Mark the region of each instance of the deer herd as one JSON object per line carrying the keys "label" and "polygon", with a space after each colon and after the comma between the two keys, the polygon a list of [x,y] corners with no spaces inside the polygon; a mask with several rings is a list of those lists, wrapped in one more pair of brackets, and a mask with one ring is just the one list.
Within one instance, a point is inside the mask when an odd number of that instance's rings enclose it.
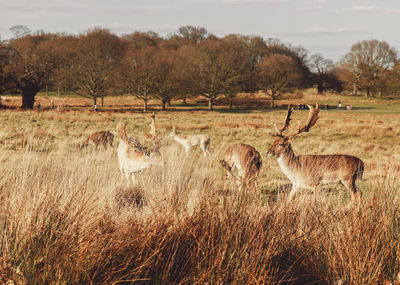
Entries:
{"label": "deer herd", "polygon": [[[300,188],[311,189],[317,192],[323,184],[340,183],[346,187],[351,193],[351,202],[360,201],[361,191],[357,188],[355,183],[357,179],[362,179],[365,164],[357,157],[342,154],[320,155],[296,155],[291,146],[292,139],[301,133],[308,132],[315,125],[318,119],[319,107],[309,106],[309,116],[302,126],[299,121],[297,130],[292,133],[283,134],[288,131],[293,108],[289,105],[283,125],[280,129],[275,125],[275,133],[270,133],[276,139],[266,152],[267,156],[276,156],[278,164],[281,170],[292,183],[292,187],[287,199],[289,202]],[[153,148],[143,146],[137,138],[128,137],[125,124],[121,122],[117,125],[116,132],[121,139],[118,148],[118,159],[121,175],[129,182],[136,183],[135,173],[153,166],[163,166],[164,162],[160,150],[163,144],[156,134],[155,116],[154,112],[151,117],[150,134],[146,136],[146,140],[153,142]],[[229,181],[233,179],[240,191],[247,186],[252,188],[257,198],[258,192],[257,180],[262,164],[261,154],[252,146],[240,143],[228,147],[224,154],[224,158],[219,161],[226,174],[224,185],[224,191],[226,191]],[[210,137],[203,135],[180,135],[173,127],[169,136],[184,147],[186,156],[188,158],[190,149],[195,146],[199,146],[203,152],[204,156],[210,155]],[[93,134],[79,146],[78,150],[92,143],[96,149],[101,143],[106,148],[108,143],[112,147],[114,135],[107,131],[100,131]]]}

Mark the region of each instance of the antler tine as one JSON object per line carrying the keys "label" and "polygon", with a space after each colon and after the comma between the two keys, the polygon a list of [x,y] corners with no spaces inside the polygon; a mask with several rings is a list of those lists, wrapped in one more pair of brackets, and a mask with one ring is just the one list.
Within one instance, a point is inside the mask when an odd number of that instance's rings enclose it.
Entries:
{"label": "antler tine", "polygon": [[277,126],[274,122],[275,134],[274,136],[283,137],[284,137],[282,133],[286,130],[288,129],[291,118],[291,114],[293,111],[293,107],[289,104],[287,112],[284,123],[283,127],[280,129],[279,130]]}
{"label": "antler tine", "polygon": [[287,113],[284,124],[283,128],[280,130],[280,134],[281,133],[286,130],[289,126],[291,118],[290,119],[291,115],[292,111],[293,113],[293,106],[292,108],[290,104],[289,104]]}
{"label": "antler tine", "polygon": [[287,136],[284,137],[292,137],[296,135],[304,132],[308,132],[312,126],[313,127],[316,123],[318,119],[319,119],[318,114],[320,110],[318,106],[318,104],[317,103],[315,109],[313,106],[309,105],[308,106],[310,110],[306,123],[301,127],[300,128],[300,123],[299,121],[299,126],[297,131],[295,133],[287,135]]}

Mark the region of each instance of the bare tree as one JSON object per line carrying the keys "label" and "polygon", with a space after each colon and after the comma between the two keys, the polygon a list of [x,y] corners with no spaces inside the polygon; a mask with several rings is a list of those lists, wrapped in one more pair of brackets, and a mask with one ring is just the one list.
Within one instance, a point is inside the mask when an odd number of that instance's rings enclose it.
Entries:
{"label": "bare tree", "polygon": [[115,76],[117,68],[119,68],[121,59],[124,53],[125,47],[122,41],[116,35],[112,34],[107,30],[101,29],[95,29],[80,37],[78,45],[78,51],[74,63],[74,75],[73,73],[74,82],[73,91],[82,97],[91,98],[97,105],[97,99],[102,98],[102,106],[104,96],[110,95],[114,89],[115,85]]}
{"label": "bare tree", "polygon": [[301,81],[301,76],[297,66],[290,57],[282,54],[272,54],[265,57],[259,65],[258,74],[258,83],[259,88],[265,92],[271,99],[271,108],[274,108],[275,104],[275,100],[280,98],[283,93],[291,91],[295,88],[298,87]]}
{"label": "bare tree", "polygon": [[15,39],[27,36],[28,35],[31,33],[31,30],[27,27],[23,25],[13,25],[9,30],[14,36]]}
{"label": "bare tree", "polygon": [[351,51],[342,59],[342,67],[348,71],[342,75],[342,79],[347,82],[347,86],[352,85],[354,94],[356,94],[358,89],[365,91],[365,95],[368,97],[373,93],[382,92],[386,84],[387,76],[389,70],[392,69],[396,62],[397,58],[397,52],[394,48],[390,47],[388,43],[384,41],[370,40],[363,40],[365,41],[358,42],[351,47]]}
{"label": "bare tree", "polygon": [[320,54],[316,54],[310,57],[310,64],[311,68],[315,75],[315,79],[317,84],[317,88],[318,94],[323,94],[328,85],[329,77],[328,79],[329,72],[333,69],[334,65],[332,60],[326,59]]}
{"label": "bare tree", "polygon": [[143,108],[144,112],[147,112],[148,106],[148,101],[153,98],[157,87],[158,73],[156,60],[156,56],[158,49],[154,47],[149,47],[139,50],[129,50],[123,58],[121,69],[121,78],[123,89],[127,91],[130,94],[142,100],[144,104]]}

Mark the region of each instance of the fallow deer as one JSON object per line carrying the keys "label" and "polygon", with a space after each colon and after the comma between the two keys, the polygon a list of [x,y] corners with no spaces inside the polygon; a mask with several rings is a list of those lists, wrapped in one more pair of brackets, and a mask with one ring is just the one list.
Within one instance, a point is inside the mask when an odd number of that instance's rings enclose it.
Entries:
{"label": "fallow deer", "polygon": [[[226,190],[228,182],[232,177],[234,177],[239,187],[239,192],[244,185],[248,185],[252,187],[254,191],[255,195],[257,195],[258,189],[257,179],[260,169],[262,165],[262,159],[260,153],[253,147],[249,145],[243,144],[235,144],[226,149],[225,154],[224,160],[220,160],[222,167],[226,169],[226,176],[224,186],[224,191]],[[236,167],[237,171],[237,176],[233,175],[233,171]]]}
{"label": "fallow deer", "polygon": [[97,151],[98,145],[103,144],[104,148],[107,148],[107,144],[109,144],[112,148],[113,146],[113,142],[114,136],[111,132],[107,131],[100,131],[94,133],[87,138],[83,143],[77,146],[79,150],[83,150],[82,149],[90,144],[94,145]]}
{"label": "fallow deer", "polygon": [[200,135],[179,135],[176,131],[174,127],[170,133],[170,137],[174,138],[175,140],[185,148],[186,156],[187,158],[189,155],[189,151],[191,147],[196,146],[200,146],[203,152],[204,156],[211,153],[210,152],[209,148],[210,144],[210,139],[208,136],[199,134]]}
{"label": "fallow deer", "polygon": [[126,127],[124,123],[119,123],[117,126],[117,132],[121,139],[118,148],[118,158],[120,171],[122,176],[125,176],[128,181],[131,179],[134,184],[135,182],[135,173],[155,165],[162,166],[163,164],[163,160],[159,150],[160,146],[151,149],[146,147],[142,145],[138,139],[134,138],[128,138],[126,131]]}
{"label": "fallow deer", "polygon": [[157,115],[153,112],[150,118],[151,118],[151,121],[149,134],[146,134],[146,140],[156,142],[157,140],[156,132],[155,115]]}
{"label": "fallow deer", "polygon": [[284,135],[283,132],[288,129],[293,109],[290,105],[282,128],[278,129],[275,124],[276,133],[273,135],[278,137],[267,152],[268,156],[277,156],[277,161],[282,171],[292,183],[292,189],[288,197],[289,202],[300,188],[310,188],[316,191],[324,184],[333,183],[342,183],[351,193],[351,201],[358,200],[361,198],[361,190],[357,189],[355,182],[357,178],[362,179],[364,168],[364,164],[359,158],[352,156],[343,154],[321,155],[296,155],[291,146],[291,139],[297,135],[310,130],[317,123],[319,110],[318,105],[314,109],[312,106],[308,106],[310,110],[308,118],[305,124],[301,127],[299,122],[298,130],[290,134]]}

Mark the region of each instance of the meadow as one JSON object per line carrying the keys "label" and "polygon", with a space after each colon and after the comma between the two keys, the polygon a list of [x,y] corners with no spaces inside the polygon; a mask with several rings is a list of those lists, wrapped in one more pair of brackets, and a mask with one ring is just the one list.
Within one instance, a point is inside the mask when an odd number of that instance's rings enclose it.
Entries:
{"label": "meadow", "polygon": [[[364,178],[356,183],[363,192],[362,203],[357,207],[346,207],[350,197],[344,186],[332,185],[323,188],[314,201],[310,192],[303,189],[290,204],[285,200],[290,188],[289,181],[280,170],[275,157],[266,157],[266,151],[275,139],[267,133],[275,122],[282,124],[285,114],[285,107],[269,110],[266,101],[240,98],[244,104],[256,108],[228,110],[224,105],[217,105],[215,111],[209,112],[200,107],[185,107],[175,103],[169,111],[156,113],[157,134],[166,140],[161,150],[166,166],[149,168],[138,175],[138,185],[127,185],[119,173],[116,149],[120,139],[115,137],[115,148],[93,150],[90,146],[80,151],[75,147],[95,131],[108,130],[114,132],[118,122],[126,122],[128,135],[143,141],[150,128],[149,114],[140,113],[141,103],[129,97],[106,98],[100,112],[93,113],[90,100],[72,97],[39,97],[42,111],[1,110],[0,149],[0,283],[17,284],[325,284],[400,284],[400,227],[399,170],[400,102],[395,100],[371,99],[333,95],[319,96],[307,92],[302,98],[281,100],[280,105],[303,103],[329,104],[332,108],[320,111],[320,119],[309,133],[298,136],[292,144],[296,154],[325,154],[342,153],[357,156],[365,162]],[[238,142],[252,145],[261,153],[263,164],[259,178],[259,194],[256,199],[251,191],[238,192],[233,182],[224,193],[224,172],[218,161],[227,147]],[[190,157],[186,158],[182,147],[168,137],[172,127],[185,134],[205,134],[210,136],[212,155],[205,158],[199,148],[192,149]],[[293,121],[307,119],[308,110],[294,110]],[[352,111],[333,109],[339,100],[354,107]],[[17,107],[20,98],[11,96],[4,104]],[[51,100],[62,107],[60,111],[48,109]],[[152,101],[150,107],[157,108]]]}

